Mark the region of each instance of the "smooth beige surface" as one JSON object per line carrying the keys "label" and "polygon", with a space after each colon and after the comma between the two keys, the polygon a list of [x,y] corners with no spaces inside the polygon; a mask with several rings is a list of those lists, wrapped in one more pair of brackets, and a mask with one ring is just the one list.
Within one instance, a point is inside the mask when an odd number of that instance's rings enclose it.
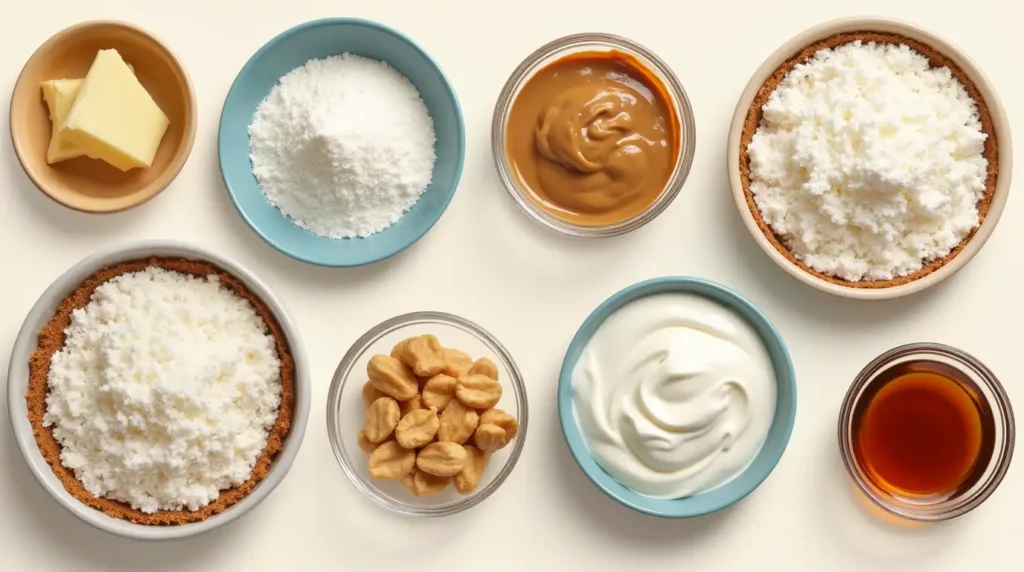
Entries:
{"label": "smooth beige surface", "polygon": [[[7,420],[0,420],[0,570],[16,572],[478,572],[1012,572],[1021,566],[1021,513],[1024,508],[1024,454],[1015,459],[1003,484],[984,505],[960,519],[938,526],[896,526],[875,517],[854,495],[839,457],[836,428],[842,398],[858,370],[880,353],[902,343],[927,340],[951,344],[975,354],[1000,376],[1020,416],[1024,414],[1021,333],[1024,316],[1024,192],[1010,197],[997,230],[967,268],[939,285],[908,298],[866,303],[828,295],[798,283],[763,254],[740,221],[728,182],[725,153],[731,116],[751,75],[778,46],[812,25],[853,13],[882,13],[914,22],[955,42],[979,64],[1000,94],[1015,133],[1024,135],[1023,4],[1016,0],[992,0],[972,5],[944,0],[862,0],[855,4],[791,0],[778,7],[761,1],[628,3],[620,0],[518,0],[514,6],[476,0],[429,2],[406,0],[252,0],[248,3],[189,0],[160,3],[123,0],[26,2],[0,0],[0,22],[16,22],[0,35],[0,98],[9,96],[21,67],[40,43],[65,26],[87,19],[118,18],[146,27],[171,45],[191,74],[201,110],[195,152],[168,192],[132,211],[100,217],[78,213],[51,202],[28,181],[5,137],[0,141],[0,372],[4,371],[18,328],[42,291],[69,266],[100,248],[142,238],[181,238],[228,255],[260,275],[286,304],[306,344],[312,376],[312,409],[302,449],[287,478],[266,501],[240,521],[197,539],[156,545],[122,540],[92,529],[66,512],[36,483],[12,440]],[[410,35],[440,62],[457,91],[465,113],[468,142],[464,178],[446,214],[420,242],[391,260],[363,268],[330,270],[295,262],[264,244],[238,216],[222,186],[216,160],[217,118],[232,79],[254,50],[285,28],[311,19],[342,14],[382,20]],[[604,299],[626,285],[657,275],[701,276],[731,286],[761,308],[786,339],[798,374],[798,415],[789,447],[772,475],[749,497],[722,513],[690,521],[667,521],[632,513],[605,496],[580,473],[561,439],[555,407],[555,385],[563,354],[581,322]],[[668,209],[641,229],[616,238],[577,241],[537,225],[518,209],[496,176],[488,141],[495,100],[511,71],[536,47],[568,33],[597,30],[623,34],[654,50],[675,69],[695,108],[698,147],[687,183]],[[511,476],[488,501],[456,517],[429,520],[397,518],[363,498],[337,466],[328,442],[324,409],[331,377],[347,346],[370,327],[398,313],[425,309],[454,312],[481,324],[504,343],[525,375],[532,416],[523,454]],[[468,270],[457,279],[435,278],[453,263]]]}
{"label": "smooth beige surface", "polygon": [[[799,281],[829,294],[860,300],[880,300],[898,298],[922,291],[943,281],[965,266],[982,247],[997,225],[1010,191],[1013,157],[1009,123],[1000,99],[985,75],[966,53],[945,39],[908,22],[885,18],[846,17],[816,25],[798,34],[773,52],[754,73],[736,106],[729,132],[727,158],[729,180],[740,216],[751,235],[771,259]],[[829,282],[806,271],[779,252],[759,227],[750,210],[741,181],[739,166],[740,145],[744,123],[751,105],[762,85],[782,64],[806,47],[834,35],[852,32],[870,32],[893,33],[921,42],[947,57],[968,76],[980,92],[991,115],[999,152],[999,174],[993,199],[987,215],[979,228],[960,252],[937,270],[909,283],[882,288],[858,288]]]}
{"label": "smooth beige surface", "polygon": [[[98,213],[121,211],[141,204],[165,189],[184,166],[194,142],[197,117],[195,98],[188,74],[167,47],[154,37],[136,26],[115,21],[92,21],[68,27],[45,41],[29,59],[20,74],[11,99],[10,122],[11,139],[19,160],[26,173],[39,189],[56,201],[75,210]],[[99,160],[81,157],[48,165],[45,159],[51,136],[51,124],[40,86],[45,80],[85,78],[98,50],[115,48],[133,69],[139,81],[171,122],[151,166],[124,172]]]}

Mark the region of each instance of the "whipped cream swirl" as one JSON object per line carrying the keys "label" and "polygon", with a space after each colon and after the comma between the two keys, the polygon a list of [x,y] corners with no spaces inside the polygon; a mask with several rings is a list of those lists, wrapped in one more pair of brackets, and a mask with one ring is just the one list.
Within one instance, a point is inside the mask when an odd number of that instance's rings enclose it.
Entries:
{"label": "whipped cream swirl", "polygon": [[770,428],[776,403],[777,391],[771,360],[758,334],[750,324],[729,309],[709,299],[683,292],[647,296],[625,305],[605,320],[583,351],[573,373],[573,397],[577,421],[590,452],[601,467],[622,484],[639,493],[658,498],[680,498],[711,490],[731,480],[745,469],[760,450]]}

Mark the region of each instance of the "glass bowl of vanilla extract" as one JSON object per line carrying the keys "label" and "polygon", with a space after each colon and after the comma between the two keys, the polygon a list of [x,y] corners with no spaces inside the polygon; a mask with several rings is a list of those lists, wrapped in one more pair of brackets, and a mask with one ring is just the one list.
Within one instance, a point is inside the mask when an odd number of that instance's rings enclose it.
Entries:
{"label": "glass bowl of vanilla extract", "polygon": [[965,514],[983,503],[997,488],[1008,470],[1014,450],[1014,417],[1008,396],[992,371],[970,354],[949,346],[932,343],[916,343],[893,348],[873,360],[856,377],[843,402],[839,420],[839,443],[845,466],[858,488],[879,507],[897,516],[916,521],[943,521]]}

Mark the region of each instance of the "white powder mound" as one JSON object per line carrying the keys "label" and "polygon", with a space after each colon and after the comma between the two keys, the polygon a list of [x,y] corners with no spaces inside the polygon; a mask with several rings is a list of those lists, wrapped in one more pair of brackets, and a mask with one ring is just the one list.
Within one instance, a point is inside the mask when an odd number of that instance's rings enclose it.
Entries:
{"label": "white powder mound", "polygon": [[975,103],[947,67],[930,69],[927,58],[906,46],[853,43],[817,52],[808,62],[797,66],[786,76],[764,106],[762,121],[749,146],[751,191],[765,222],[780,236],[795,256],[813,269],[850,281],[887,280],[913,273],[929,261],[946,256],[979,224],[978,202],[985,192],[987,162],[982,154],[985,137]]}
{"label": "white powder mound", "polygon": [[147,514],[162,510],[198,510],[218,497],[220,491],[246,482],[276,421],[281,401],[280,363],[273,337],[265,332],[265,323],[248,302],[223,287],[214,276],[202,279],[150,266],[144,271],[120,275],[98,287],[85,307],[74,311],[63,349],[53,356],[48,382],[47,410],[43,422],[62,446],[61,460],[92,495],[121,501]]}
{"label": "white powder mound", "polygon": [[411,208],[430,184],[435,160],[435,134],[433,122],[419,92],[408,79],[386,63],[350,54],[313,60],[285,75],[258,107],[249,130],[252,169],[267,199],[302,228],[320,236],[335,238],[365,237],[389,227]]}

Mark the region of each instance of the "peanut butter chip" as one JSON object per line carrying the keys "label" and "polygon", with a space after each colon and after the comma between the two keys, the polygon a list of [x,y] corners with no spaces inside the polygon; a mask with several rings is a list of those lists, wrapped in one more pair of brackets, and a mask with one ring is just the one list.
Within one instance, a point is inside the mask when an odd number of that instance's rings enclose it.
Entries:
{"label": "peanut butter chip", "polygon": [[499,373],[496,364],[488,358],[481,358],[473,363],[467,375],[482,375],[495,380],[499,380]]}
{"label": "peanut butter chip", "polygon": [[415,376],[407,366],[398,360],[388,356],[380,355],[375,355],[370,360],[367,366],[367,372],[370,383],[381,392],[399,401],[406,401],[412,399],[418,394],[419,388],[418,382]]}
{"label": "peanut butter chip", "polygon": [[479,420],[480,424],[488,424],[495,425],[505,430],[507,442],[511,442],[516,436],[518,432],[518,423],[515,417],[508,413],[500,409],[491,409],[482,413]]}
{"label": "peanut butter chip", "polygon": [[392,352],[392,356],[410,368],[418,377],[429,377],[441,373],[445,364],[445,355],[443,349],[435,336],[427,334],[405,340],[396,345]]}
{"label": "peanut butter chip", "polygon": [[439,477],[451,477],[462,472],[467,460],[467,452],[460,444],[448,442],[438,442],[425,446],[416,457],[416,465],[420,470]]}
{"label": "peanut butter chip", "polygon": [[438,436],[441,441],[461,444],[466,442],[473,434],[478,424],[479,414],[473,409],[467,407],[457,400],[451,400],[441,415]]}
{"label": "peanut butter chip", "polygon": [[492,452],[505,446],[507,442],[506,432],[500,427],[490,424],[480,424],[476,430],[474,436],[474,440],[475,444],[478,448],[486,453]]}
{"label": "peanut butter chip", "polygon": [[464,447],[467,457],[462,471],[453,477],[453,484],[458,493],[465,495],[473,492],[479,485],[489,459],[489,456],[476,447],[469,445]]}
{"label": "peanut butter chip", "polygon": [[499,382],[486,376],[477,374],[462,377],[457,380],[455,391],[457,399],[467,406],[476,409],[487,409],[493,407],[500,401],[502,394],[502,387]]}
{"label": "peanut butter chip", "polygon": [[409,413],[397,424],[396,435],[397,440],[401,446],[410,449],[421,447],[431,442],[438,431],[440,424],[436,411],[432,409],[419,409]]}
{"label": "peanut butter chip", "polygon": [[433,475],[424,471],[415,471],[413,484],[416,496],[431,496],[439,494],[444,491],[451,482],[451,477],[441,477]]}
{"label": "peanut butter chip", "polygon": [[365,437],[372,443],[380,443],[387,439],[398,424],[400,417],[400,412],[398,404],[393,398],[385,396],[375,400],[367,410],[364,431]]}
{"label": "peanut butter chip", "polygon": [[470,374],[474,363],[471,357],[467,354],[459,350],[444,348],[445,363],[443,373],[454,378]]}
{"label": "peanut butter chip", "polygon": [[386,395],[371,384],[368,380],[364,385],[362,391],[362,396],[364,408],[369,408],[372,403],[381,397]]}
{"label": "peanut butter chip", "polygon": [[454,397],[455,393],[456,379],[446,374],[439,374],[430,378],[423,387],[423,391],[422,396],[424,405],[428,407],[433,407],[443,412],[447,405]]}
{"label": "peanut butter chip", "polygon": [[415,451],[406,449],[400,446],[397,441],[392,440],[381,444],[370,456],[368,460],[368,467],[370,475],[373,479],[390,480],[400,479],[411,471],[416,463],[417,456]]}

